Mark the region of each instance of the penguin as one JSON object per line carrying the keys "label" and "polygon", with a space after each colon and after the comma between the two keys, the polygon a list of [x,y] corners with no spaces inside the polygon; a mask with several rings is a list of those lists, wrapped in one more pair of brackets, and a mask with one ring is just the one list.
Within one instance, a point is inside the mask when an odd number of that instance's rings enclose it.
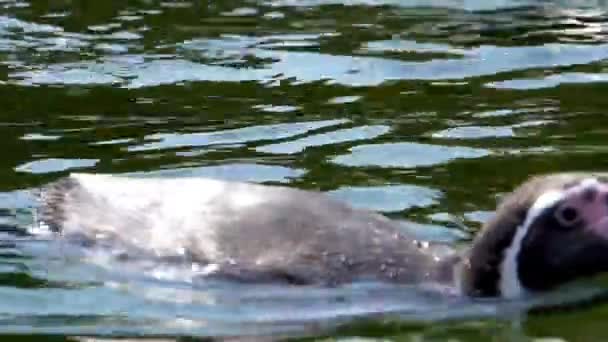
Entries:
{"label": "penguin", "polygon": [[431,283],[453,287],[461,296],[516,298],[529,294],[546,292],[573,281],[597,275],[608,270],[608,173],[558,173],[532,176],[504,197],[490,220],[485,223],[466,248],[457,248],[443,243],[417,240],[403,229],[402,223],[370,210],[355,208],[322,193],[287,187],[201,178],[137,178],[110,175],[75,173],[48,184],[39,193],[38,219],[60,238],[90,247],[118,248],[124,258],[149,257],[200,265],[204,275],[248,283],[277,283],[295,286],[300,285],[337,286],[362,280],[368,280],[411,285]]}

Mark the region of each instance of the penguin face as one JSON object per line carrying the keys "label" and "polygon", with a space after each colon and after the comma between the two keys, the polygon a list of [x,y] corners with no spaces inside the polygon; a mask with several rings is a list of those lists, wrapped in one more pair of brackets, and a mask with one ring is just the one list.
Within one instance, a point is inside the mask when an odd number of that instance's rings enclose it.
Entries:
{"label": "penguin face", "polygon": [[[561,189],[552,189],[540,195],[528,211],[525,221],[517,230],[510,248],[506,254],[504,264],[508,263],[511,256],[515,261],[517,276],[523,288],[536,291],[547,290],[570,281],[608,271],[608,184],[601,182],[595,178],[587,178],[573,184],[567,184]],[[509,289],[504,285],[500,290],[508,295]],[[508,255],[514,249],[518,249],[518,254]],[[503,271],[507,270],[503,265]]]}
{"label": "penguin face", "polygon": [[493,218],[488,221],[476,237],[460,265],[458,283],[463,293],[476,297],[494,297],[515,298],[529,292],[547,291],[569,282],[608,271],[608,174],[598,173],[559,173],[534,177],[523,183],[503,199]]}

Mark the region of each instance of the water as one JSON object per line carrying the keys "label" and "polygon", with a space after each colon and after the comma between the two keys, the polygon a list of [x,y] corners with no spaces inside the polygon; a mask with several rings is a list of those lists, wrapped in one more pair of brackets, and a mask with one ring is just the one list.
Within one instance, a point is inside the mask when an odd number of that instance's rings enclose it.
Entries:
{"label": "water", "polygon": [[[281,288],[193,281],[192,269],[156,264],[110,264],[87,262],[91,257],[42,235],[34,239],[23,234],[33,219],[28,191],[73,170],[173,177],[209,176],[321,190],[359,207],[374,208],[394,218],[415,221],[412,233],[444,241],[465,241],[489,216],[498,198],[532,173],[574,170],[606,170],[608,149],[605,145],[608,68],[608,1],[477,0],[441,1],[369,0],[93,1],[28,1],[0,0],[0,207],[0,333],[5,341],[85,341],[80,336],[181,336],[206,337],[255,335],[297,336],[345,340],[356,337],[412,341],[595,341],[607,339],[605,325],[608,309],[603,300],[562,310],[522,310],[531,303],[469,302],[460,298],[440,298],[425,290],[361,283],[339,289]],[[591,285],[560,293],[559,300],[596,291]]]}

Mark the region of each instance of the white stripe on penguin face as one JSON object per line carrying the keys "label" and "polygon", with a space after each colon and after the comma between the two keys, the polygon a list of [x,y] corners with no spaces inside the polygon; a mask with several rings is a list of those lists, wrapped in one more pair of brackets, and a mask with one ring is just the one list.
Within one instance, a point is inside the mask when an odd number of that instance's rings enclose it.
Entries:
{"label": "white stripe on penguin face", "polygon": [[531,225],[544,210],[553,206],[565,196],[566,192],[553,190],[544,193],[540,195],[528,211],[525,219],[522,225],[518,226],[514,237],[510,245],[504,252],[504,259],[500,266],[500,272],[499,289],[502,297],[511,299],[519,297],[525,294],[526,292],[521,283],[518,273],[518,263],[517,259],[520,251],[522,242],[528,232]]}

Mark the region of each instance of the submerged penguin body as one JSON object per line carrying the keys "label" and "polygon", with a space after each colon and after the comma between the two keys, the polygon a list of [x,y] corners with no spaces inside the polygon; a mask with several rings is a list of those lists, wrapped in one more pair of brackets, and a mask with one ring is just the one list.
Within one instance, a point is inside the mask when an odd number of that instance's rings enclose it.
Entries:
{"label": "submerged penguin body", "polygon": [[564,283],[608,270],[608,188],[601,174],[580,174],[545,175],[531,179],[506,196],[493,218],[484,227],[467,250],[461,254],[444,246],[417,241],[406,233],[400,223],[374,212],[352,208],[323,194],[289,188],[197,178],[164,179],[119,177],[104,175],[75,174],[48,185],[41,193],[40,220],[67,239],[77,240],[89,246],[98,245],[121,249],[126,257],[148,256],[208,265],[214,275],[243,281],[333,285],[367,279],[412,284],[432,282],[457,286],[464,295],[516,297],[528,292],[549,290]]}
{"label": "submerged penguin body", "polygon": [[136,257],[147,254],[156,257],[189,261],[212,266],[215,276],[255,282],[283,282],[293,284],[338,284],[363,279],[413,283],[428,281],[448,281],[452,280],[451,267],[443,268],[433,266],[443,259],[444,249],[433,254],[433,248],[424,243],[409,238],[398,223],[374,212],[352,208],[320,193],[282,187],[197,178],[164,179],[146,178],[127,178],[103,175],[75,174],[49,185],[42,191],[40,219],[67,239],[76,239],[88,245],[107,245],[124,250],[127,257]]}

